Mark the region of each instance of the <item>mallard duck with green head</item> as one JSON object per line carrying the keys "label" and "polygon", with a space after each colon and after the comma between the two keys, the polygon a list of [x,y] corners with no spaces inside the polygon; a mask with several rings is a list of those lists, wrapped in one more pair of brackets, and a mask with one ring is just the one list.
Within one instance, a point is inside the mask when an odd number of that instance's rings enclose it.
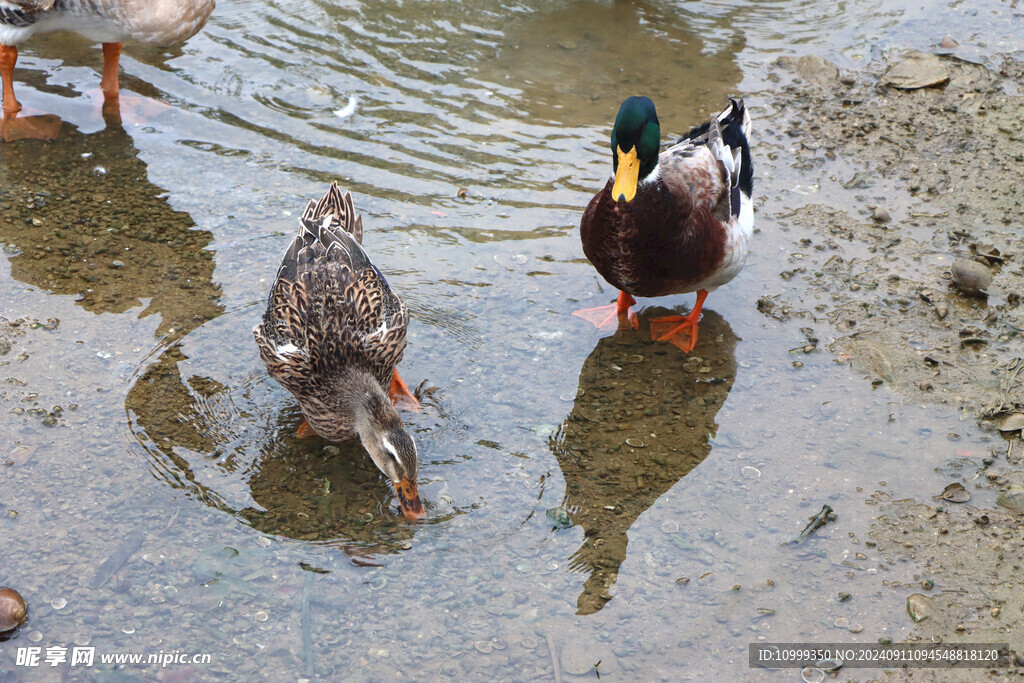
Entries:
{"label": "mallard duck with green head", "polygon": [[590,202],[583,215],[580,228],[584,253],[602,276],[620,291],[616,304],[573,313],[601,327],[638,323],[631,308],[636,297],[654,297],[697,292],[696,303],[688,315],[652,319],[652,338],[673,343],[687,353],[696,346],[701,308],[708,294],[733,279],[744,266],[753,229],[752,185],[753,171],[749,146],[750,119],[742,100],[731,100],[728,108],[659,153],[661,132],[654,104],[648,97],[629,97],[620,107],[611,135],[614,174]]}
{"label": "mallard duck with green head", "polygon": [[414,520],[425,516],[416,485],[417,449],[394,405],[403,401],[416,411],[420,406],[395,368],[405,352],[408,309],[361,246],[363,231],[361,217],[355,214],[351,195],[333,183],[325,196],[316,203],[310,201],[301,217],[299,231],[286,252],[271,289],[267,310],[253,332],[269,373],[297,399],[305,419],[297,431],[300,438],[317,434],[330,441],[344,442],[358,437],[376,465],[393,482],[403,515]]}

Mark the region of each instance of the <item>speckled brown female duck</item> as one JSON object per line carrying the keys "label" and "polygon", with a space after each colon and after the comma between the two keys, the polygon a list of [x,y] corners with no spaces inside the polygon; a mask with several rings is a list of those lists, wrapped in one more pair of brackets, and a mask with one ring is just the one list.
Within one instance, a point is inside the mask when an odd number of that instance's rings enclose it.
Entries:
{"label": "speckled brown female duck", "polygon": [[753,228],[752,186],[753,174],[749,145],[750,119],[742,101],[731,101],[728,108],[659,154],[660,126],[653,101],[645,97],[630,97],[622,104],[612,130],[613,176],[587,207],[580,222],[583,251],[601,275],[620,291],[617,304],[573,313],[603,328],[617,323],[638,325],[631,307],[635,302],[634,296],[653,297],[697,291],[697,302],[688,315],[652,319],[652,339],[669,341],[688,353],[695,347],[701,308],[709,292],[733,279],[743,269]]}
{"label": "speckled brown female duck", "polygon": [[406,347],[407,308],[361,246],[363,231],[361,217],[355,214],[351,196],[333,183],[325,196],[316,203],[310,201],[301,218],[299,232],[289,246],[272,286],[265,315],[253,331],[263,360],[272,376],[297,398],[305,419],[297,432],[300,438],[317,434],[328,440],[344,442],[358,437],[378,468],[393,481],[404,516],[415,519],[425,516],[416,485],[418,451],[393,404],[401,400],[417,411],[420,406],[396,370]]}
{"label": "speckled brown female duck", "polygon": [[122,43],[128,40],[157,45],[170,45],[184,41],[196,34],[205,24],[215,6],[215,0],[0,0],[0,74],[3,86],[3,121],[0,125],[0,141],[28,138],[53,139],[59,131],[60,119],[54,116],[17,117],[21,107],[15,97],[13,87],[13,72],[18,55],[17,46],[35,34],[67,29],[102,44],[104,64],[101,86],[104,96],[104,115],[119,120],[119,59]]}

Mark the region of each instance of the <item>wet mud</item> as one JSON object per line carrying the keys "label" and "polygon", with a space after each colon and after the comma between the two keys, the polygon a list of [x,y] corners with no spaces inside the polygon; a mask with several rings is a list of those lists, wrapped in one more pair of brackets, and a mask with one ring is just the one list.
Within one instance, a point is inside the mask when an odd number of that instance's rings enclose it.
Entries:
{"label": "wet mud", "polygon": [[[887,569],[906,563],[919,568],[918,584],[884,580],[883,599],[899,610],[910,587],[929,596],[930,615],[912,627],[911,641],[1009,642],[1010,649],[1000,666],[1020,670],[1023,650],[1020,596],[1013,577],[1020,565],[1022,452],[1020,431],[998,431],[1008,417],[1024,410],[1024,388],[1021,384],[1024,275],[1020,236],[1024,230],[1024,96],[1024,64],[1005,57],[983,65],[947,53],[938,60],[950,75],[942,86],[906,90],[880,85],[886,68],[902,58],[898,52],[862,71],[846,72],[814,60],[783,60],[772,69],[782,88],[773,123],[778,145],[771,154],[787,155],[796,181],[787,190],[800,206],[772,216],[789,241],[776,288],[756,303],[762,314],[799,330],[810,346],[797,346],[793,352],[824,352],[914,404],[950,406],[989,435],[989,452],[967,453],[951,475],[963,480],[966,491],[992,490],[1006,506],[980,508],[935,497],[895,499],[879,492],[866,501],[876,515],[869,537]],[[957,282],[954,264],[965,260],[992,277],[981,293]],[[948,680],[947,673],[912,669],[898,675],[911,680]],[[960,429],[950,423],[950,439]]]}

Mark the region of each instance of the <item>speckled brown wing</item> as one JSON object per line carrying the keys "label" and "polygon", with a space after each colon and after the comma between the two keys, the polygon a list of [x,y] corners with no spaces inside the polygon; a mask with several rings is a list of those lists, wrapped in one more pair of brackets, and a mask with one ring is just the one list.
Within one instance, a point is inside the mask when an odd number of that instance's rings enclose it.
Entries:
{"label": "speckled brown wing", "polygon": [[263,321],[254,331],[262,357],[274,377],[300,399],[325,392],[333,379],[341,375],[347,366],[356,364],[370,369],[385,388],[389,385],[394,368],[403,355],[408,318],[407,309],[354,237],[343,228],[362,224],[353,212],[350,194],[341,194],[333,184],[327,195],[316,204],[310,203],[300,220],[302,227],[286,253],[274,284]]}

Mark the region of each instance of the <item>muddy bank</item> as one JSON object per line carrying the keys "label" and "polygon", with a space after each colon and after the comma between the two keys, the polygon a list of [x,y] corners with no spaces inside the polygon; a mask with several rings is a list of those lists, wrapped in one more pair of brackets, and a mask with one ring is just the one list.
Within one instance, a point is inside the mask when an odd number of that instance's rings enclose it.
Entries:
{"label": "muddy bank", "polygon": [[[774,128],[785,137],[793,168],[803,172],[804,183],[820,168],[819,183],[790,187],[799,208],[773,219],[794,238],[780,274],[778,293],[764,298],[758,304],[763,313],[781,320],[799,319],[809,338],[816,338],[836,353],[838,362],[850,362],[913,401],[951,403],[978,417],[989,417],[1024,406],[1020,381],[1012,381],[1024,325],[1019,295],[1024,291],[1024,258],[1019,252],[1024,196],[1024,98],[1013,94],[1024,79],[1021,63],[1008,61],[996,69],[947,58],[948,85],[907,91],[878,85],[884,65],[856,74],[842,74],[836,88],[804,83],[785,86]],[[974,260],[993,277],[983,293],[966,293],[953,283],[953,263]],[[853,212],[835,206],[854,206]]]}
{"label": "muddy bank", "polygon": [[[776,162],[776,186],[787,187],[793,208],[774,212],[770,224],[788,239],[776,289],[758,301],[759,311],[794,331],[793,366],[800,368],[805,353],[832,353],[836,363],[848,363],[878,386],[885,385],[909,403],[954,405],[965,420],[991,433],[989,453],[966,453],[955,474],[968,491],[993,488],[1011,508],[982,509],[938,499],[898,500],[878,493],[867,501],[879,511],[869,535],[888,565],[907,562],[921,568],[920,586],[883,581],[880,601],[901,612],[910,593],[927,593],[930,616],[915,625],[913,639],[976,642],[1009,642],[1011,651],[1001,667],[1022,672],[1024,645],[1021,597],[1013,579],[1021,565],[1022,520],[1018,485],[1023,483],[1020,432],[999,432],[1007,416],[1024,411],[1021,293],[1024,289],[1024,256],[1021,252],[1024,151],[1024,65],[1009,58],[983,65],[959,59],[954,48],[935,61],[949,79],[937,86],[905,90],[883,85],[888,70],[905,59],[898,52],[857,72],[841,71],[820,59],[783,60],[770,71],[780,88],[768,121],[769,159]],[[921,669],[880,675],[947,681],[949,673]],[[983,292],[961,282],[964,267],[982,276]],[[984,674],[976,670],[955,674],[969,679]],[[950,439],[957,439],[957,425],[950,425]]]}

